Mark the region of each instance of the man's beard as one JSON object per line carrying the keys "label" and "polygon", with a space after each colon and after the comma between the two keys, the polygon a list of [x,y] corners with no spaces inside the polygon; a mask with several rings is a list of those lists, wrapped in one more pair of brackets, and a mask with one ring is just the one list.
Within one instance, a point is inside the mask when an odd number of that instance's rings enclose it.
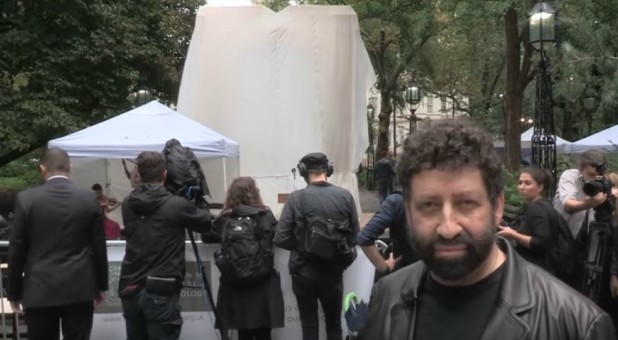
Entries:
{"label": "man's beard", "polygon": [[[464,230],[454,239],[448,240],[444,239],[435,233],[430,239],[424,240],[419,239],[413,230],[409,235],[412,244],[420,259],[424,261],[431,273],[444,280],[453,281],[462,279],[468,275],[487,259],[491,251],[495,241],[495,225],[493,215],[487,227],[483,229],[482,234],[475,238]],[[466,245],[466,251],[463,256],[456,258],[440,258],[436,256],[434,247],[438,245],[449,246]]]}

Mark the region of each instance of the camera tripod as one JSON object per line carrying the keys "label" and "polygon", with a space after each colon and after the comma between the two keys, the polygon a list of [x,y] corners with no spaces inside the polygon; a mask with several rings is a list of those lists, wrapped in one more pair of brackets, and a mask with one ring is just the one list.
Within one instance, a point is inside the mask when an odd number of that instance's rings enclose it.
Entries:
{"label": "camera tripod", "polygon": [[[194,234],[191,230],[187,229],[187,230],[194,254],[198,268],[201,278],[202,283],[202,287],[206,293],[206,303],[211,306],[213,312],[216,318],[218,315],[211,288],[209,284],[201,258],[196,243]],[[198,206],[203,203],[207,205],[207,201],[201,200],[200,189],[195,187],[189,187],[187,190],[187,195],[196,206]],[[219,329],[220,340],[228,340],[229,338],[226,330],[222,328]]]}
{"label": "camera tripod", "polygon": [[607,268],[611,260],[611,255],[613,250],[612,233],[613,232],[612,225],[608,222],[590,222],[588,228],[586,244],[586,249],[584,261],[584,273],[581,293],[597,304],[599,304],[603,280],[607,280]]}

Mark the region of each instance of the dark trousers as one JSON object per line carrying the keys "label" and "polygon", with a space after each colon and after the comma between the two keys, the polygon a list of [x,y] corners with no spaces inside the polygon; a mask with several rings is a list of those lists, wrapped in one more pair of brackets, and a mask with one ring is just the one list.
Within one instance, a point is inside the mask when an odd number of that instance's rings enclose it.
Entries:
{"label": "dark trousers", "polygon": [[292,274],[292,289],[296,297],[300,315],[303,336],[303,340],[319,340],[318,299],[322,307],[325,318],[325,323],[327,336],[327,340],[342,340],[341,318],[343,297],[343,289],[342,274],[335,278],[314,280],[297,274]]}
{"label": "dark trousers", "polygon": [[146,292],[142,290],[134,296],[122,298],[123,313],[126,325],[127,340],[175,340],[179,339],[182,325],[181,308],[179,304],[179,297],[177,293],[172,296],[165,296]]}
{"label": "dark trousers", "polygon": [[61,328],[64,340],[89,340],[93,322],[93,315],[94,305],[92,300],[87,302],[68,305],[42,308],[27,308],[25,311],[25,319],[27,324],[28,334],[28,339],[35,340],[55,340],[59,339],[59,334]]}
{"label": "dark trousers", "polygon": [[238,333],[238,340],[271,340],[271,329],[269,328],[262,328],[258,329],[244,330],[239,330]]}
{"label": "dark trousers", "polygon": [[378,180],[378,185],[379,203],[382,204],[385,199],[391,194],[393,185],[393,181],[391,180]]}

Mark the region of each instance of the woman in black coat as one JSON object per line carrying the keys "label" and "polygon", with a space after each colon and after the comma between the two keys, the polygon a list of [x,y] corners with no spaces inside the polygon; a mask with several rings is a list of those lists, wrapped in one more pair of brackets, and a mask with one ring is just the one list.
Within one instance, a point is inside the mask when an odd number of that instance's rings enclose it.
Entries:
{"label": "woman in black coat", "polygon": [[[218,294],[217,311],[217,327],[226,330],[236,328],[239,332],[238,340],[271,340],[271,328],[279,328],[284,326],[284,306],[279,274],[273,267],[266,276],[251,284],[235,284],[234,279],[227,277],[222,273]],[[272,243],[277,222],[270,209],[263,204],[254,180],[249,177],[239,177],[234,180],[229,188],[223,210],[214,223],[212,229],[215,235],[220,235],[225,227],[230,225],[230,220],[250,216],[255,220],[255,226],[263,236],[263,248],[268,250],[272,255]]]}
{"label": "woman in black coat", "polygon": [[502,230],[497,234],[508,239],[515,241],[517,245],[516,249],[519,254],[527,260],[543,268],[553,274],[556,272],[554,266],[555,265],[549,255],[552,248],[556,246],[560,226],[559,221],[560,217],[550,201],[544,197],[545,192],[549,189],[552,179],[551,173],[547,169],[528,168],[523,170],[520,174],[518,185],[518,189],[523,198],[528,202],[528,205],[520,227],[516,230],[506,227],[498,227]]}

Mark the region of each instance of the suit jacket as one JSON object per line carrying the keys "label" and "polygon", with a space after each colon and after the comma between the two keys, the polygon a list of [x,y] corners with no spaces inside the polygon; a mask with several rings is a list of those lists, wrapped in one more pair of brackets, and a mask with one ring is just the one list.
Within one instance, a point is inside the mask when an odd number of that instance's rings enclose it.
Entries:
{"label": "suit jacket", "polygon": [[8,300],[13,301],[20,301],[25,308],[59,306],[90,301],[95,298],[97,291],[104,291],[108,289],[108,268],[103,221],[103,212],[98,203],[93,191],[78,188],[65,178],[52,178],[43,185],[23,191],[17,197],[13,227],[9,245]]}
{"label": "suit jacket", "polygon": [[[611,318],[592,302],[540,268],[522,259],[504,239],[498,238],[499,246],[508,254],[498,299],[496,306],[484,330],[481,340],[579,340],[616,340],[616,335]],[[423,262],[419,261],[384,278],[375,285],[369,307],[369,314],[364,329],[357,339],[361,340],[414,340],[418,304],[422,297],[422,286],[428,271]]]}

